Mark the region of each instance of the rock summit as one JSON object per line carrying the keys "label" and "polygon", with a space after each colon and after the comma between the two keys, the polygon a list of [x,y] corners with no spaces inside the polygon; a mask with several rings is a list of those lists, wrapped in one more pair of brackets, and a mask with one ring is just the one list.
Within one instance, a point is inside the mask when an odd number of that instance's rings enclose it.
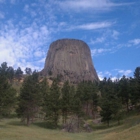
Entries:
{"label": "rock summit", "polygon": [[73,83],[78,83],[82,81],[99,81],[99,79],[98,77],[92,61],[90,49],[86,43],[80,40],[72,39],[61,39],[56,41],[55,41],[52,43],[51,44],[45,61],[45,65],[43,71],[42,69],[42,73],[44,76],[51,77],[49,76],[54,77],[60,76],[62,81],[66,81],[67,80]]}

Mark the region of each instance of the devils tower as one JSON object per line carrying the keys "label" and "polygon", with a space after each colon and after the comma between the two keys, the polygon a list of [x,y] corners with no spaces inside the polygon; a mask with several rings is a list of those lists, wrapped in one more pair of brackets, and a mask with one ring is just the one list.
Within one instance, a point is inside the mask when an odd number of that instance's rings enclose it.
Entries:
{"label": "devils tower", "polygon": [[80,40],[72,39],[63,39],[53,42],[50,46],[45,63],[44,70],[43,68],[42,73],[44,76],[51,77],[49,76],[54,77],[61,76],[61,80],[64,81],[68,80],[69,81],[73,83],[78,83],[82,81],[99,81],[97,74],[92,62],[90,50],[87,44],[84,42]]}

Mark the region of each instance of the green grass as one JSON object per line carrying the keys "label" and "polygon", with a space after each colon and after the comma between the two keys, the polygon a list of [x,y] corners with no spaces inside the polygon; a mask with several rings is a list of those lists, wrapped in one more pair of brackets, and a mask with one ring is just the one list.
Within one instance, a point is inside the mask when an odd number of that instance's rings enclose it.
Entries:
{"label": "green grass", "polygon": [[[136,116],[131,116],[125,119],[122,124],[118,126],[117,123],[112,122],[110,127],[109,128],[104,124],[94,125],[92,126],[93,130],[93,132],[89,133],[82,132],[78,133],[71,133],[63,132],[59,129],[56,130],[51,128],[52,127],[47,127],[50,125],[43,122],[37,122],[33,124],[28,127],[25,125],[21,124],[20,120],[16,118],[6,119],[1,119],[0,122],[0,140],[140,140],[140,115],[134,115]],[[93,121],[89,121],[90,123]]]}
{"label": "green grass", "polygon": [[92,140],[93,138],[99,140],[100,140],[100,135],[98,138],[98,135],[93,133],[69,133],[63,132],[60,130],[47,129],[44,125],[37,125],[36,123],[31,125],[28,127],[25,125],[23,125],[21,124],[19,119],[4,119],[0,121],[0,140]]}
{"label": "green grass", "polygon": [[129,118],[125,120],[124,119],[124,124],[118,127],[113,127],[111,132],[106,135],[104,139],[105,140],[140,140],[140,115],[136,115],[138,116],[134,116]]}

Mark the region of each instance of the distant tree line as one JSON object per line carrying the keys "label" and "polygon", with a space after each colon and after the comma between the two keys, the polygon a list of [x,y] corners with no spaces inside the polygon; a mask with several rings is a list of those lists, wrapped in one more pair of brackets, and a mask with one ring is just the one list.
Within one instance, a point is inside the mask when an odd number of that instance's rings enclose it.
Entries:
{"label": "distant tree line", "polygon": [[71,85],[68,81],[64,82],[63,86],[58,85],[60,79],[54,78],[50,86],[46,78],[41,78],[37,71],[32,72],[31,68],[26,68],[25,71],[26,75],[20,89],[20,93],[18,96],[16,90],[12,87],[12,83],[15,77],[19,82],[23,76],[23,72],[20,67],[15,70],[11,67],[8,67],[6,62],[1,64],[0,71],[0,116],[8,115],[11,111],[16,110],[17,115],[24,122],[28,125],[33,122],[38,115],[42,115],[45,121],[51,121],[56,128],[61,117],[63,124],[67,124],[66,123],[70,116],[75,115],[79,119],[82,117],[89,115],[89,110],[91,111],[93,116],[95,116],[95,112],[97,112],[97,107],[101,108],[100,114],[103,122],[105,122],[109,125],[110,121],[116,119],[119,125],[122,116],[122,112],[126,111],[127,112],[131,111],[131,109],[136,109],[139,113],[140,109],[140,67],[135,68],[134,77],[129,78],[125,76],[112,82],[111,78],[105,78],[101,81],[99,83],[87,81],[83,81],[77,85]]}

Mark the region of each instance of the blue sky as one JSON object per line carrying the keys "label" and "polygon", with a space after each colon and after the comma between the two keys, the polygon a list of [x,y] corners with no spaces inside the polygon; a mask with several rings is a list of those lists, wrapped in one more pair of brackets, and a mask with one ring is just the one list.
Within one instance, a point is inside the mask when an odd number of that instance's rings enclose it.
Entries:
{"label": "blue sky", "polygon": [[12,66],[16,69],[19,65],[23,70],[28,67],[39,70],[43,69],[49,45],[54,41],[58,39],[65,38],[72,38],[79,39],[85,41],[88,45],[90,47],[94,65],[100,79],[104,77],[112,77],[112,79],[118,78],[124,75],[129,76],[133,76],[133,73],[136,67],[140,65],[140,0],[0,0],[0,63],[7,61],[8,66]]}

